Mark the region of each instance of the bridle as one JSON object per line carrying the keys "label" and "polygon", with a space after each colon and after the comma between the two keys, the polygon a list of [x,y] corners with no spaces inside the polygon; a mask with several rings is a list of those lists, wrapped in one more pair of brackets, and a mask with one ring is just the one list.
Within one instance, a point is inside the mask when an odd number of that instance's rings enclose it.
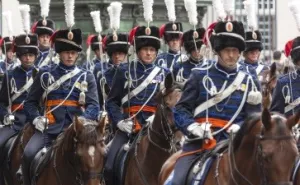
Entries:
{"label": "bridle", "polygon": [[[148,134],[147,132],[149,142],[161,150],[165,152],[171,153],[175,153],[177,151],[175,145],[176,145],[175,140],[175,132],[178,130],[174,124],[171,124],[167,116],[167,112],[165,111],[171,111],[169,107],[167,106],[165,100],[164,102],[164,98],[174,91],[175,88],[173,88],[168,92],[163,92],[163,95],[161,101],[163,103],[159,104],[161,120],[160,121],[163,133],[163,134],[160,133],[156,131],[152,128],[152,124],[151,122],[148,128]],[[154,133],[156,136],[162,140],[166,140],[169,145],[169,147],[168,148],[164,148],[162,147],[158,144],[154,142],[151,138],[151,133]]]}
{"label": "bridle", "polygon": [[[163,133],[163,134],[160,133],[156,131],[152,128],[152,123],[150,123],[147,130],[148,141],[159,149],[170,154],[175,153],[176,151],[174,135],[175,136],[176,129],[175,124],[172,128],[167,116],[166,110],[170,110],[171,111],[164,100],[164,98],[174,91],[174,87],[168,92],[163,91],[161,102],[159,105],[161,115],[161,120],[160,122],[162,127]],[[134,151],[134,158],[136,162],[137,166],[137,170],[141,178],[141,179],[145,185],[149,185],[149,183],[146,178],[146,177],[142,171],[141,165],[139,161],[137,156],[138,146],[142,137],[142,131],[140,131],[137,137],[137,140],[136,145]],[[160,146],[160,144],[154,142],[151,138],[151,133],[153,133],[156,135],[161,139],[166,141],[170,144],[169,148],[165,148]]]}
{"label": "bridle", "polygon": [[[72,161],[68,160],[69,163],[72,168],[72,170],[76,176],[75,175],[76,184],[80,185],[84,185],[87,181],[95,179],[99,179],[99,180],[101,184],[105,184],[104,177],[104,167],[100,172],[90,171],[82,171],[79,166],[80,166],[80,158],[76,151],[78,144],[79,143],[77,138],[75,136],[74,139],[74,148],[73,155],[74,157]],[[61,181],[60,176],[57,170],[56,157],[57,159],[57,149],[58,151],[57,147],[54,152],[54,164],[53,166],[57,179],[59,185],[63,185]],[[102,139],[97,141],[98,143],[100,142],[104,142],[104,139]]]}
{"label": "bridle", "polygon": [[[287,182],[269,183],[267,178],[265,165],[264,164],[264,160],[263,156],[264,156],[263,148],[261,142],[261,141],[268,140],[287,140],[294,139],[293,135],[287,136],[288,135],[274,136],[265,136],[264,133],[265,130],[263,126],[262,127],[261,132],[255,137],[258,142],[257,146],[257,150],[256,161],[259,166],[260,173],[262,177],[261,184],[262,185],[292,185],[292,182]],[[233,143],[233,134],[230,134],[229,143],[229,148],[228,153],[229,151],[229,162],[230,174],[233,181],[236,185],[240,185],[239,184],[236,180],[232,172],[236,172],[241,179],[242,179],[249,185],[253,185],[250,181],[250,180],[245,177],[238,169],[236,165],[236,163],[233,148],[234,148]]]}

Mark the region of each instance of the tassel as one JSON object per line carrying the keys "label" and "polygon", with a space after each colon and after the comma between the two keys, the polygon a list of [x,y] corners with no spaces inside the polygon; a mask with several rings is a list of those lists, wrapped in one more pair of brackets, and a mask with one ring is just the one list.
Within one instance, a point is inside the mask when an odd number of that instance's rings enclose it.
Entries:
{"label": "tassel", "polygon": [[82,92],[87,92],[88,88],[88,84],[87,81],[83,81],[82,83],[81,81],[81,87],[80,88]]}
{"label": "tassel", "polygon": [[247,102],[248,103],[252,105],[257,105],[262,102],[262,96],[260,92],[258,91],[251,90],[248,95]]}
{"label": "tassel", "polygon": [[83,104],[84,106],[86,102],[85,101],[86,97],[85,92],[81,92],[79,98],[79,105],[83,106]]}

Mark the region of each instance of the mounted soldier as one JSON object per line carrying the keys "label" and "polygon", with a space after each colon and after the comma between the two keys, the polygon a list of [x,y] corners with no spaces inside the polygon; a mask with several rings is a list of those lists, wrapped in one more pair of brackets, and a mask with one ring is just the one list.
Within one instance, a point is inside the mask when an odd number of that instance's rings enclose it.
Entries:
{"label": "mounted soldier", "polygon": [[[155,62],[160,45],[159,28],[152,26],[148,27],[144,26],[138,26],[131,30],[129,35],[129,40],[133,47],[137,55],[137,59],[129,63],[121,65],[118,67],[113,80],[111,90],[108,96],[106,108],[110,119],[112,121],[113,127],[117,130],[108,153],[108,157],[105,166],[105,176],[107,184],[114,184],[113,173],[113,169],[115,162],[116,155],[120,149],[123,150],[123,145],[128,142],[130,143],[133,138],[146,123],[146,120],[155,113],[157,104],[154,98],[156,93],[159,92],[160,85],[164,78],[164,75],[167,71],[160,67],[155,65]],[[152,15],[145,14],[145,18],[148,23],[152,21]],[[147,7],[144,9],[149,9],[153,7]]]}
{"label": "mounted soldier", "polygon": [[58,64],[59,60],[57,56],[53,50],[52,50],[50,42],[50,38],[54,32],[55,30],[55,22],[49,19],[47,19],[49,11],[50,1],[41,1],[41,15],[43,19],[41,19],[34,23],[32,27],[32,33],[34,33],[38,35],[39,45],[39,49],[40,51],[39,56],[35,63],[36,67],[40,68],[46,65],[48,65],[52,63],[53,62]]}
{"label": "mounted soldier", "polygon": [[[184,61],[176,63],[173,70],[173,75],[178,82],[185,82],[189,77],[193,68],[202,64],[203,58],[203,57],[200,52],[201,47],[203,43],[203,38],[205,33],[205,29],[203,28],[199,28],[195,30],[190,30],[186,31],[183,35],[183,44],[186,51],[189,56],[189,58]],[[194,37],[195,32],[197,34],[197,38],[195,40]]]}
{"label": "mounted soldier", "polygon": [[[278,112],[287,116],[293,115],[300,110],[300,91],[298,87],[298,84],[300,81],[299,71],[300,67],[300,37],[296,37],[295,39],[288,41],[285,47],[285,52],[286,56],[290,59],[294,65],[294,70],[287,70],[287,74],[284,74],[278,78],[275,88],[273,92],[273,99],[271,107],[271,110]],[[300,9],[297,2],[289,4],[289,7],[295,19],[299,32],[300,30],[300,17],[298,13]],[[287,63],[291,62],[289,60],[288,59]]]}
{"label": "mounted soldier", "polygon": [[[33,68],[34,70],[34,63],[37,57],[39,52],[38,47],[38,42],[37,35],[33,34],[27,35],[20,35],[15,38],[14,43],[14,50],[18,58],[21,62],[21,65],[16,67],[11,70],[6,72],[3,81],[3,85],[0,91],[0,119],[2,123],[2,126],[0,130],[0,149],[4,149],[4,144],[12,137],[18,134],[23,128],[26,123],[26,115],[23,106],[29,90],[33,82],[32,73]],[[4,152],[0,152],[0,164],[3,165],[3,158]]]}
{"label": "mounted soldier", "polygon": [[[94,73],[96,79],[98,72],[101,72],[101,65],[103,65],[103,68],[106,70],[108,66],[106,62],[104,61],[101,61],[101,57],[104,60],[104,57],[102,57],[100,51],[100,45],[102,48],[102,41],[99,41],[99,36],[97,35],[89,35],[87,39],[87,44],[88,48],[87,55],[88,56],[87,59],[86,63],[83,64],[82,68],[86,70],[88,70]],[[90,50],[92,50],[95,56],[95,58],[94,59],[90,59]],[[102,54],[103,56],[103,53]]]}
{"label": "mounted soldier", "polygon": [[[60,56],[60,60],[59,64],[54,64],[46,66],[40,69],[35,79],[24,106],[27,117],[27,121],[35,126],[35,133],[25,147],[22,166],[24,185],[30,185],[30,166],[32,161],[40,149],[51,146],[52,141],[56,139],[59,134],[73,122],[73,118],[75,115],[84,117],[91,120],[97,120],[100,110],[97,93],[97,89],[95,79],[91,72],[79,69],[75,64],[80,52],[82,51],[82,33],[80,29],[71,29],[75,23],[73,14],[74,10],[74,1],[65,4],[66,14],[66,22],[69,29],[56,31],[51,37],[51,41],[54,45],[55,51]],[[44,114],[40,113],[39,109],[43,109]],[[43,104],[44,108],[40,108],[39,104]]]}
{"label": "mounted soldier", "polygon": [[180,100],[177,104],[174,112],[175,122],[178,128],[186,135],[187,139],[183,146],[183,152],[181,157],[177,160],[172,181],[172,185],[179,185],[185,184],[189,169],[193,163],[199,156],[200,151],[204,151],[209,150],[215,147],[217,142],[228,138],[229,133],[236,133],[248,115],[260,111],[262,96],[261,96],[259,83],[256,75],[248,72],[243,65],[238,64],[239,59],[242,52],[245,48],[245,38],[244,25],[240,22],[231,20],[233,11],[227,10],[227,15],[226,19],[219,13],[220,20],[213,29],[213,33],[210,38],[212,49],[218,56],[217,61],[208,61],[205,65],[193,69],[190,77],[186,83]]}
{"label": "mounted soldier", "polygon": [[167,11],[168,9],[168,14],[169,22],[161,26],[159,32],[160,30],[160,37],[163,37],[165,43],[168,47],[168,52],[163,53],[158,56],[156,62],[157,65],[166,68],[170,69],[172,71],[174,66],[177,62],[181,62],[186,56],[181,53],[182,38],[183,30],[182,23],[180,22],[176,22],[176,18],[174,1],[169,1],[166,5]]}
{"label": "mounted soldier", "polygon": [[9,37],[4,37],[1,41],[1,43],[0,43],[2,51],[5,53],[5,57],[4,61],[0,63],[0,73],[3,74],[7,71],[5,70],[11,70],[15,68],[15,67],[19,65],[19,63],[14,57],[13,47],[13,42],[15,37],[11,36],[7,36]]}

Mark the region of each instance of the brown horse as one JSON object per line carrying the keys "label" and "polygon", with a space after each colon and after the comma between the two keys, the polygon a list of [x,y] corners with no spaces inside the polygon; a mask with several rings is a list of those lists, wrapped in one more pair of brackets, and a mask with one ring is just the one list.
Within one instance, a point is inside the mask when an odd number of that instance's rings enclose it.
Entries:
{"label": "brown horse", "polygon": [[5,180],[5,184],[8,185],[12,185],[10,184],[17,185],[21,185],[20,178],[19,176],[18,178],[17,171],[19,170],[23,153],[24,153],[24,149],[26,145],[27,144],[34,133],[34,129],[33,125],[28,123],[24,127],[22,131],[18,134],[15,146],[12,148],[11,155],[7,157],[6,156],[6,160],[10,159],[9,160],[7,165],[4,165],[3,175]]}
{"label": "brown horse", "polygon": [[103,171],[104,157],[106,153],[106,147],[104,143],[104,132],[105,122],[103,117],[98,123],[90,120],[87,120],[81,117],[76,117],[74,123],[61,135],[57,139],[52,151],[52,157],[49,162],[41,172],[37,178],[36,185],[73,185],[77,184],[84,185],[103,185]]}
{"label": "brown horse", "polygon": [[[229,185],[247,184],[250,185],[261,184],[265,185],[270,184],[276,184],[287,185],[291,184],[290,179],[293,166],[298,154],[295,137],[292,134],[292,127],[298,123],[300,116],[300,112],[288,119],[279,114],[271,114],[268,109],[270,102],[270,90],[268,87],[264,93],[263,108],[262,114],[249,115],[249,118],[245,120],[243,125],[233,140],[231,135],[229,142],[229,148],[224,152],[215,156],[216,158],[211,167],[205,180],[205,185],[212,185],[216,184]],[[168,159],[162,168],[159,178],[159,183],[160,185],[164,184],[166,180],[173,170],[177,159],[181,154],[178,152]]]}
{"label": "brown horse", "polygon": [[173,114],[171,108],[175,106],[181,95],[181,91],[177,86],[173,84],[173,80],[171,75],[167,75],[165,82],[165,89],[159,93],[156,97],[158,101],[158,105],[153,122],[148,124],[147,131],[145,135],[141,134],[136,137],[140,137],[139,138],[136,145],[129,150],[127,165],[123,171],[126,171],[125,178],[125,185],[157,185],[158,183],[157,178],[162,165],[172,154],[175,150],[175,128]]}

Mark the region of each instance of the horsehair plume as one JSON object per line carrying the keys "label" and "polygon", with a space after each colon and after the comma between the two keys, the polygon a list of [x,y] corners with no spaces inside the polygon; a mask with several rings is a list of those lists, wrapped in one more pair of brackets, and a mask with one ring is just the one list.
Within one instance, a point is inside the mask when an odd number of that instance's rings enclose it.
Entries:
{"label": "horsehair plume", "polygon": [[175,6],[175,2],[174,1],[176,0],[165,0],[166,7],[168,12],[168,18],[170,22],[175,22],[176,20]]}
{"label": "horsehair plume", "polygon": [[222,0],[213,0],[213,6],[217,15],[218,19],[223,20],[225,19],[226,15],[224,8],[224,6]]}
{"label": "horsehair plume", "polygon": [[95,29],[95,30],[97,33],[101,33],[102,32],[102,28],[100,16],[100,11],[94,11],[90,12],[90,14],[92,18]]}
{"label": "horsehair plume", "polygon": [[113,2],[110,4],[111,10],[111,14],[109,15],[113,17],[110,17],[111,24],[111,28],[114,30],[118,30],[120,27],[120,20],[121,16],[122,4],[121,2]]}
{"label": "horsehair plume", "polygon": [[154,0],[142,0],[143,4],[144,14],[144,18],[147,23],[149,23],[153,21],[153,8]]}
{"label": "horsehair plume", "polygon": [[256,15],[257,5],[256,0],[246,0],[243,2],[247,16],[247,20],[249,28],[253,31],[257,30],[258,26],[257,28],[257,13]]}
{"label": "horsehair plume", "polygon": [[300,1],[298,0],[290,0],[288,4],[289,8],[293,15],[295,19],[297,26],[297,27],[300,32]]}
{"label": "horsehair plume", "polygon": [[45,18],[48,17],[49,13],[50,1],[52,0],[40,0],[41,13],[41,17]]}
{"label": "horsehair plume", "polygon": [[22,20],[23,28],[26,33],[26,34],[30,33],[30,13],[29,15],[30,10],[30,6],[26,4],[23,4],[19,6],[19,8],[21,15]]}
{"label": "horsehair plume", "polygon": [[68,28],[72,28],[70,27],[74,26],[75,22],[74,14],[75,4],[75,0],[64,0],[65,12],[65,20]]}
{"label": "horsehair plume", "polygon": [[12,24],[11,11],[6,11],[2,13],[4,17],[5,21],[6,20],[8,31],[8,35],[10,38],[13,34]]}
{"label": "horsehair plume", "polygon": [[228,17],[230,17],[234,14],[235,4],[235,0],[223,0],[224,8],[225,11]]}
{"label": "horsehair plume", "polygon": [[196,0],[184,0],[185,8],[188,14],[189,22],[189,23],[195,27],[198,23],[197,14],[197,7]]}
{"label": "horsehair plume", "polygon": [[110,20],[110,28],[112,28],[112,8],[113,7],[109,6],[108,5],[107,10]]}

